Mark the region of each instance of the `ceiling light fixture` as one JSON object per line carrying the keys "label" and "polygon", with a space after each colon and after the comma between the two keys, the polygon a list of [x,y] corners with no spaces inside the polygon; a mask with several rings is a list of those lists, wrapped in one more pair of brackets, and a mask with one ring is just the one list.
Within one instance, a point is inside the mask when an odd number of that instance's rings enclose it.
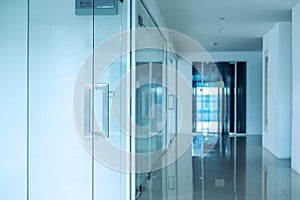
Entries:
{"label": "ceiling light fixture", "polygon": [[216,43],[211,43],[210,46],[215,47],[219,45],[219,43],[215,42]]}
{"label": "ceiling light fixture", "polygon": [[217,32],[223,32],[224,28],[219,28],[218,27]]}

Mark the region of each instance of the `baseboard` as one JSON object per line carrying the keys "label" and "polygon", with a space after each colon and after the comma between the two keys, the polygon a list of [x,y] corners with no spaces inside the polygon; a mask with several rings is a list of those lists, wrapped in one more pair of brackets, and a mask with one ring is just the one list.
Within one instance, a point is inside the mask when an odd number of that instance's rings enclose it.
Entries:
{"label": "baseboard", "polygon": [[277,159],[282,160],[291,160],[291,156],[290,156],[284,157],[286,156],[280,157],[276,156],[275,154],[265,147],[263,145],[263,149],[265,150]]}

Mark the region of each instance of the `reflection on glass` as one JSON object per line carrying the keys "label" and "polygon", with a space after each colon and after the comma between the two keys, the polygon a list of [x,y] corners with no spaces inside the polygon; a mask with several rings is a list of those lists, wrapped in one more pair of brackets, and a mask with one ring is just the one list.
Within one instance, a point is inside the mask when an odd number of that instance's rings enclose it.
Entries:
{"label": "reflection on glass", "polygon": [[195,123],[194,132],[201,132],[205,133],[214,132],[218,132],[223,129],[222,128],[222,123],[220,123],[222,120],[222,110],[220,106],[221,104],[222,106],[222,91],[221,89],[220,91],[218,87],[206,87],[208,86],[202,87],[202,82],[195,82],[194,84],[193,82],[194,90],[194,116],[195,114],[194,123]]}
{"label": "reflection on glass", "polygon": [[224,99],[224,83],[219,71],[217,67],[214,63],[208,63],[195,62],[193,65],[193,132],[204,133],[217,133],[222,131],[223,129],[224,108],[225,104]]}
{"label": "reflection on glass", "polygon": [[[143,1],[137,1],[137,21],[136,26],[145,30],[149,37],[140,37],[136,35],[136,42],[137,46],[144,42],[154,43],[162,49],[140,49],[135,51],[135,84],[136,88],[134,92],[135,98],[135,122],[136,126],[135,133],[135,153],[146,155],[142,159],[138,157],[135,158],[135,167],[138,172],[135,177],[136,199],[166,199],[170,193],[176,193],[176,189],[175,185],[176,181],[176,165],[171,168],[154,171],[155,166],[159,165],[163,162],[171,158],[163,158],[164,153],[176,133],[177,111],[177,106],[176,97],[172,102],[168,95],[176,95],[168,90],[168,84],[172,83],[176,86],[176,75],[168,74],[166,67],[170,65],[176,71],[176,56],[170,54],[166,40],[159,29],[150,29],[147,27],[156,27],[156,23],[145,5]],[[139,172],[142,166],[147,166],[148,171]],[[152,156],[151,152],[158,152],[159,156]],[[172,189],[168,190],[167,181],[171,184]],[[175,151],[175,148],[170,151]],[[148,191],[152,191],[150,194]]]}

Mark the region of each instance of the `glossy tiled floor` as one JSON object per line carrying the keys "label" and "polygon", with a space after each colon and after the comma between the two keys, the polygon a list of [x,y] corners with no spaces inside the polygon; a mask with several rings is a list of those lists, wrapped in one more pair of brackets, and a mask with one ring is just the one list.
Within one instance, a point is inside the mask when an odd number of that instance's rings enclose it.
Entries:
{"label": "glossy tiled floor", "polygon": [[[261,147],[261,136],[236,137],[222,136],[216,143],[210,151],[203,149],[209,153],[202,159],[199,149],[201,145],[199,145],[200,139],[195,138],[190,150],[185,153],[177,162],[167,168],[155,172],[143,192],[137,199],[143,199],[158,200],[162,199],[179,200],[277,200],[300,200],[300,175],[291,170],[290,165],[290,160],[279,160]],[[212,139],[206,138],[207,142]]]}

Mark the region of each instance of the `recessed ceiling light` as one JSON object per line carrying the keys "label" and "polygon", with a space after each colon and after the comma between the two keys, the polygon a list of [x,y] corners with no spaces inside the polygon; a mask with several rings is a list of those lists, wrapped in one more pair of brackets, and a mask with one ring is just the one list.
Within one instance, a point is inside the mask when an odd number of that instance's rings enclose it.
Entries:
{"label": "recessed ceiling light", "polygon": [[215,42],[216,43],[211,43],[210,46],[215,47],[219,45],[219,43]]}
{"label": "recessed ceiling light", "polygon": [[223,28],[219,28],[218,27],[217,32],[221,32],[225,29]]}

